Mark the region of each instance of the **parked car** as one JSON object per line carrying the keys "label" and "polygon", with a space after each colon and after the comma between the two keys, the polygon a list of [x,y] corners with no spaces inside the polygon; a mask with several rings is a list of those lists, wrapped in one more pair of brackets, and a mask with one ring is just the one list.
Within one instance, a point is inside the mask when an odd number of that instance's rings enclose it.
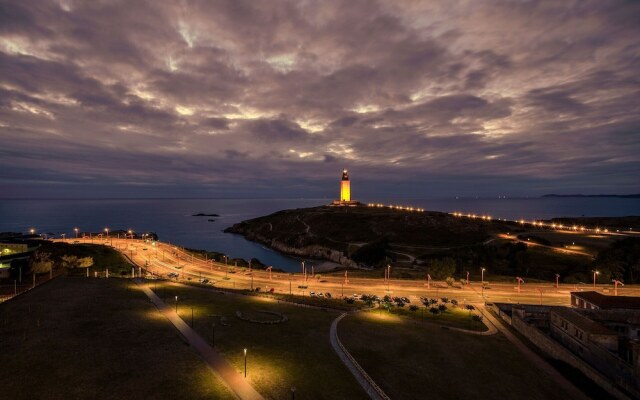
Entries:
{"label": "parked car", "polygon": [[326,294],[325,292],[325,297],[328,298],[332,298],[331,294],[328,292]]}
{"label": "parked car", "polygon": [[317,294],[317,297],[324,297],[324,294],[321,292]]}
{"label": "parked car", "polygon": [[315,292],[310,292],[310,296],[313,297],[317,296],[316,295]]}

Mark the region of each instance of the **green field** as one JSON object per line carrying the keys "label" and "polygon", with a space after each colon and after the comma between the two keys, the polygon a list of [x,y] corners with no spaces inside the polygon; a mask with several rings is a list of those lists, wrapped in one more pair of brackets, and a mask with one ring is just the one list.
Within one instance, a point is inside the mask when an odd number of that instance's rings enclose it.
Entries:
{"label": "green field", "polygon": [[[366,395],[332,349],[329,339],[330,324],[340,313],[333,311],[302,307],[280,302],[271,298],[220,292],[214,289],[180,285],[167,282],[158,282],[156,293],[174,307],[177,294],[179,314],[187,323],[191,323],[191,309],[194,313],[194,327],[205,340],[212,341],[212,323],[216,322],[215,333],[215,347],[239,372],[243,370],[243,349],[248,348],[248,379],[258,392],[267,398],[280,399],[291,398],[290,387],[296,387],[295,399],[366,399]],[[255,324],[236,318],[236,311],[255,316],[257,311],[265,310],[284,313],[289,321],[280,324],[272,325]],[[149,283],[151,288],[155,288],[155,283]],[[273,319],[266,314],[263,319]]]}
{"label": "green field", "polygon": [[339,337],[343,344],[380,387],[393,399],[546,399],[564,399],[569,398],[564,391],[530,364],[518,350],[501,335],[485,336],[473,335],[444,329],[428,324],[422,324],[414,319],[382,313],[367,312],[352,314],[343,319],[339,326]]}
{"label": "green field", "polygon": [[3,372],[0,376],[0,399],[24,399],[228,399],[235,398],[198,356],[182,341],[173,327],[148,301],[144,294],[129,287],[132,283],[119,279],[92,279],[69,277],[60,277],[10,301],[0,304],[0,362]]}

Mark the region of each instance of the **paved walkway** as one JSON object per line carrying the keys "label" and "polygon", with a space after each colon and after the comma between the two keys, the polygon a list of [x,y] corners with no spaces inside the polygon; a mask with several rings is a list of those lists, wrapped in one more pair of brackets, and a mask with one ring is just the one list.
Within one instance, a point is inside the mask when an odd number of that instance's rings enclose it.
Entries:
{"label": "paved walkway", "polygon": [[333,348],[343,363],[355,377],[358,382],[369,396],[374,400],[391,400],[384,392],[373,380],[356,361],[342,344],[339,339],[337,333],[337,326],[341,319],[345,317],[348,313],[343,313],[332,322],[330,333],[330,341]]}
{"label": "paved walkway", "polygon": [[178,330],[189,343],[200,355],[204,360],[212,371],[221,377],[228,387],[242,400],[263,400],[263,398],[248,382],[244,376],[240,373],[220,355],[211,348],[207,342],[175,313],[173,308],[166,305],[150,288],[136,280],[145,293],[158,309]]}
{"label": "paved walkway", "polygon": [[549,364],[541,357],[528,347],[520,340],[492,314],[488,310],[482,314],[511,342],[536,366],[541,370],[545,372],[564,389],[571,399],[589,399],[585,394],[575,387],[573,383],[568,380],[553,367]]}

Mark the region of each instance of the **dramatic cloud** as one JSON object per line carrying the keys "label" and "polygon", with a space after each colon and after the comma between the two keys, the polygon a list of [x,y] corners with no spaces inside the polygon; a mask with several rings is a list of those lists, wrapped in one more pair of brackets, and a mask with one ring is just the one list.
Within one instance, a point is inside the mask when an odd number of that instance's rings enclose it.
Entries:
{"label": "dramatic cloud", "polygon": [[549,192],[628,193],[640,190],[640,3],[627,1],[378,1],[143,1],[9,0],[0,4],[0,196],[206,195],[305,196],[331,195],[341,168],[348,167],[357,181],[353,189],[370,199],[399,187],[413,195],[534,195]]}

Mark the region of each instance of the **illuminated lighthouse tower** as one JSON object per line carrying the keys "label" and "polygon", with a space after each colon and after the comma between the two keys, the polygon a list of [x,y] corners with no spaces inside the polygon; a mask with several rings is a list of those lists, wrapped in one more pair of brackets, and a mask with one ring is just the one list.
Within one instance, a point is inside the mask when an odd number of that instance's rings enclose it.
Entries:
{"label": "illuminated lighthouse tower", "polygon": [[350,190],[350,183],[347,169],[343,169],[342,178],[340,188],[340,202],[348,203],[351,201]]}
{"label": "illuminated lighthouse tower", "polygon": [[339,200],[334,200],[330,205],[337,206],[356,206],[360,204],[359,202],[351,200],[350,182],[348,172],[346,169],[343,169],[342,174],[342,178],[340,184],[340,195]]}

